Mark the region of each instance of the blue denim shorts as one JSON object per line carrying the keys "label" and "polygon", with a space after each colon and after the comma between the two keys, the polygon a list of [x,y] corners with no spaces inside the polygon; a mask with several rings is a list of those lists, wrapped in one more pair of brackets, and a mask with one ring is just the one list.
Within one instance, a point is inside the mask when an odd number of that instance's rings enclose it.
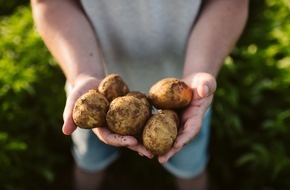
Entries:
{"label": "blue denim shorts", "polygon": [[[177,177],[186,179],[187,178],[191,178],[197,176],[205,170],[208,160],[208,146],[210,131],[211,109],[208,109],[204,117],[203,125],[201,130],[197,137],[184,147],[165,164],[163,164],[164,168],[172,174]],[[86,171],[93,172],[102,170],[106,168],[118,158],[120,154],[118,148],[107,145],[102,142],[98,138],[91,130],[83,129],[78,128],[72,135],[73,145],[72,151],[76,164],[81,168]]]}

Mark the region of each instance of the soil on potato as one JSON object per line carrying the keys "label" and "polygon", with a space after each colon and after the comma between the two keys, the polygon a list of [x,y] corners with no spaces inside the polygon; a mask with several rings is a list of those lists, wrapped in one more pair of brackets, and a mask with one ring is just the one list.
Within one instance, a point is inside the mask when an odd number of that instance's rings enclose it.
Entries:
{"label": "soil on potato", "polygon": [[[105,178],[99,190],[118,190],[122,189],[131,190],[158,190],[162,189],[171,190],[176,190],[176,188],[173,181],[173,177],[158,163],[156,159],[149,159],[145,157],[142,157],[135,152],[125,148],[121,150],[121,155],[119,159],[108,168]],[[70,158],[70,163],[65,170],[59,172],[56,180],[53,185],[52,189],[57,190],[73,190],[71,185],[73,181],[72,176],[73,161]]]}

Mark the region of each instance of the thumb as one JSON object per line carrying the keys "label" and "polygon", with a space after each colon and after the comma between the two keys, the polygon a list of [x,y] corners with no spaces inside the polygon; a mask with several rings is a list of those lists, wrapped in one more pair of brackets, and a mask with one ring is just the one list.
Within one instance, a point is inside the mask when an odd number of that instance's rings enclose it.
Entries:
{"label": "thumb", "polygon": [[63,119],[64,123],[62,128],[62,132],[66,135],[71,135],[77,127],[76,126],[73,120],[73,116],[72,118],[73,113],[73,109],[75,102],[80,95],[81,95],[77,90],[76,92],[69,94],[67,98],[66,103],[63,114]]}
{"label": "thumb", "polygon": [[66,135],[71,135],[75,130],[77,128],[72,118],[69,118],[65,120],[62,128],[62,132]]}
{"label": "thumb", "polygon": [[208,96],[209,96],[210,89],[209,88],[206,84],[204,85],[198,85],[197,90],[198,93],[200,97],[204,98]]}
{"label": "thumb", "polygon": [[216,90],[217,85],[215,77],[213,75],[206,73],[197,73],[194,77],[192,82],[191,85],[192,88],[196,88],[197,92],[199,96],[199,97],[204,98],[209,96],[213,94]]}

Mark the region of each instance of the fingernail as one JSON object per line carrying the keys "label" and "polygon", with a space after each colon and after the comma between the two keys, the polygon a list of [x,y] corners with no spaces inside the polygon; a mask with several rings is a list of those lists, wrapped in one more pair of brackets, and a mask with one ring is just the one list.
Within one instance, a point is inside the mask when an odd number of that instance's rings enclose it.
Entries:
{"label": "fingernail", "polygon": [[204,95],[205,97],[209,95],[209,87],[206,85],[204,85]]}
{"label": "fingernail", "polygon": [[143,157],[144,155],[142,153],[138,152],[139,155]]}

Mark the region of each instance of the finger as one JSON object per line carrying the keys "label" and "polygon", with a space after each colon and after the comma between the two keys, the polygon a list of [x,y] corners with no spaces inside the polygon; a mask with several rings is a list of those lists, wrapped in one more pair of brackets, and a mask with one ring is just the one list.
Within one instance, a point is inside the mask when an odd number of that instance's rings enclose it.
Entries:
{"label": "finger", "polygon": [[68,95],[66,102],[65,107],[63,114],[63,119],[65,120],[69,118],[71,118],[74,105],[77,100],[82,94],[80,91],[76,91],[72,92],[72,93]]}
{"label": "finger", "polygon": [[108,129],[104,127],[100,127],[98,128],[94,128],[93,131],[99,138],[102,141],[106,144],[113,146],[120,147],[125,147],[134,146],[138,144],[138,142],[136,138],[132,136],[124,136],[114,133],[113,133]]}
{"label": "finger", "polygon": [[74,104],[79,96],[81,96],[81,94],[77,92],[70,94],[67,99],[66,102],[65,108],[63,113],[63,117],[64,123],[62,129],[62,130],[65,135],[71,135],[77,127],[76,126],[73,120],[72,115]]}
{"label": "finger", "polygon": [[187,121],[184,125],[184,127],[180,132],[178,136],[175,141],[174,146],[176,149],[180,149],[181,148],[187,144],[198,135],[199,132],[201,127],[201,122],[200,120],[199,122],[197,118],[191,118],[187,120]]}
{"label": "finger", "polygon": [[85,80],[80,80],[80,83],[74,87],[73,91],[72,88],[69,84],[67,87],[68,96],[66,102],[63,114],[63,118],[64,122],[62,129],[63,133],[66,135],[71,135],[77,127],[74,122],[72,116],[74,105],[77,100],[79,97],[90,89],[96,89],[100,81],[99,79],[93,78],[89,78]]}
{"label": "finger", "polygon": [[197,91],[198,93],[201,98],[204,98],[208,96],[210,91],[208,86],[206,85],[201,85],[203,84],[199,85],[198,84]]}
{"label": "finger", "polygon": [[180,151],[180,148],[178,148],[174,146],[169,152],[164,155],[158,157],[158,162],[162,164],[166,163],[169,159],[179,151]]}
{"label": "finger", "polygon": [[195,73],[191,75],[190,75],[184,79],[187,84],[193,89],[196,89],[197,93],[193,95],[199,95],[199,97],[203,98],[208,96],[214,93],[216,89],[216,80],[214,76],[208,73]]}
{"label": "finger", "polygon": [[73,117],[69,117],[69,118],[65,120],[62,128],[62,132],[66,135],[70,135],[75,131],[77,127],[74,122],[72,118]]}
{"label": "finger", "polygon": [[167,153],[166,154],[159,157],[158,160],[161,163],[165,163],[173,156],[178,152],[193,139],[197,136],[200,130],[201,123],[202,122],[197,120],[199,119],[193,118],[192,118],[188,120],[187,121],[184,126],[184,127],[179,133],[171,150]]}
{"label": "finger", "polygon": [[178,152],[180,151],[182,147],[186,145],[191,139],[191,137],[186,133],[180,133],[182,134],[178,136],[173,146],[169,152],[164,155],[160,156],[158,159],[158,160],[161,164],[165,163],[173,156]]}
{"label": "finger", "polygon": [[176,141],[170,151],[165,154],[166,155],[159,156],[158,161],[162,164],[167,162],[168,160],[182,149],[182,147],[189,143],[191,139],[191,137],[186,134],[182,134],[182,135],[177,138],[179,139],[176,139]]}
{"label": "finger", "polygon": [[211,95],[212,94],[216,91],[216,86],[217,86],[215,77],[212,75],[205,73],[198,73],[196,77],[194,84],[195,83],[198,95],[202,98],[204,98]]}
{"label": "finger", "polygon": [[155,156],[142,145],[140,144],[138,144],[133,146],[128,146],[128,148],[139,153],[139,155],[143,156],[147,156],[146,157],[151,159],[152,158]]}

